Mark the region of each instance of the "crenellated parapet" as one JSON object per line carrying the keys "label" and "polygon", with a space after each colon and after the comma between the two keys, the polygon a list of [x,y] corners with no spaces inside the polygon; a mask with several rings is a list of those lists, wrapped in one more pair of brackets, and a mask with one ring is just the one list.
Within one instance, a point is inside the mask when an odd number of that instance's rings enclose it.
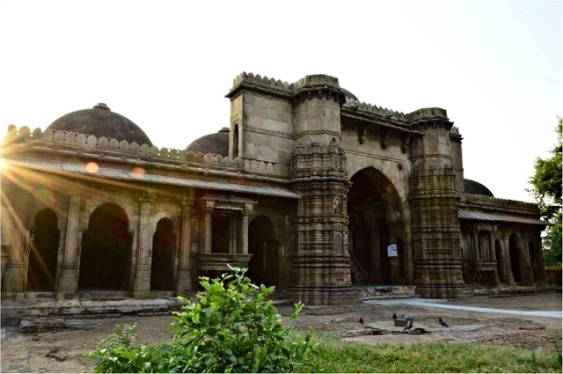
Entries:
{"label": "crenellated parapet", "polygon": [[146,144],[140,145],[136,142],[120,141],[108,138],[59,130],[50,130],[42,131],[39,127],[32,131],[26,126],[22,126],[19,130],[11,124],[5,139],[3,153],[5,158],[11,152],[31,151],[29,147],[12,147],[8,145],[29,143],[35,146],[48,144],[54,149],[59,150],[64,149],[76,152],[76,154],[87,153],[97,153],[109,155],[117,155],[125,159],[129,158],[164,163],[193,164],[200,167],[243,171],[249,173],[284,177],[288,176],[289,169],[288,165],[268,162],[251,160],[213,154],[205,154],[198,152],[157,147]]}
{"label": "crenellated parapet", "polygon": [[405,113],[382,107],[376,105],[363,102],[350,98],[349,98],[343,106],[343,110],[347,110],[355,113],[362,114],[370,116],[375,116],[390,120],[402,122],[407,122],[407,116]]}
{"label": "crenellated parapet", "polygon": [[514,200],[491,197],[483,195],[468,194],[464,194],[464,202],[466,206],[484,209],[507,211],[518,213],[526,214],[539,215],[540,213],[537,204]]}
{"label": "crenellated parapet", "polygon": [[328,99],[332,99],[342,104],[346,101],[345,94],[340,88],[337,78],[321,74],[313,75],[309,75],[292,84],[264,76],[257,74],[243,72],[233,80],[233,86],[227,97],[231,98],[242,89],[249,89],[260,92],[277,96],[281,96],[295,102],[301,102],[311,99],[315,97]]}
{"label": "crenellated parapet", "polygon": [[243,72],[233,79],[233,88],[234,88],[243,83],[248,83],[260,85],[275,88],[289,92],[293,91],[293,84],[289,84],[288,82],[274,79],[275,78],[269,78],[266,76],[263,77],[258,74],[249,73]]}

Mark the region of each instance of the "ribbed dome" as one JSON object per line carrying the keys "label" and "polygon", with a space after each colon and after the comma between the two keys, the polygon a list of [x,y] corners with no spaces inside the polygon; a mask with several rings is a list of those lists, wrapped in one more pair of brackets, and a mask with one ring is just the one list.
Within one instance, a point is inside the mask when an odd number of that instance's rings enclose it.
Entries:
{"label": "ribbed dome", "polygon": [[229,128],[225,127],[215,133],[206,135],[197,139],[190,144],[186,147],[186,151],[200,152],[204,154],[208,154],[207,153],[219,155],[226,157],[229,153]]}
{"label": "ribbed dome", "polygon": [[464,183],[465,193],[480,195],[485,195],[490,197],[494,197],[493,193],[485,186],[482,184],[478,182],[468,179],[464,179]]}
{"label": "ribbed dome", "polygon": [[92,135],[98,137],[114,138],[120,141],[125,140],[130,143],[136,142],[140,145],[147,144],[152,147],[152,142],[140,127],[125,117],[117,113],[111,111],[109,107],[104,103],[100,103],[91,109],[79,110],[65,115],[56,120],[46,128],[51,131],[53,129]]}

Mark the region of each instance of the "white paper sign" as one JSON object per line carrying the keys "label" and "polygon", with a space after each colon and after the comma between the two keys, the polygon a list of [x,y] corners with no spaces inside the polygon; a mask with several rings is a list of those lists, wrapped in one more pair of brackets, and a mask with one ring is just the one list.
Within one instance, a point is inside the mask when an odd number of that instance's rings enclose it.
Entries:
{"label": "white paper sign", "polygon": [[395,244],[389,244],[391,245],[387,246],[388,257],[397,257],[398,255],[397,249],[397,245]]}

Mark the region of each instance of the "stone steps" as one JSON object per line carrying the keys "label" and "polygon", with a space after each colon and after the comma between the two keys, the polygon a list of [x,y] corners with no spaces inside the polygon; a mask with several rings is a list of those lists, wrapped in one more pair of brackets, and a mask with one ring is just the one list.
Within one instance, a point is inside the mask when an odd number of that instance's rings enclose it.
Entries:
{"label": "stone steps", "polygon": [[358,293],[358,296],[361,301],[372,300],[399,299],[412,298],[418,297],[415,293],[416,287],[411,285],[364,285],[355,287]]}

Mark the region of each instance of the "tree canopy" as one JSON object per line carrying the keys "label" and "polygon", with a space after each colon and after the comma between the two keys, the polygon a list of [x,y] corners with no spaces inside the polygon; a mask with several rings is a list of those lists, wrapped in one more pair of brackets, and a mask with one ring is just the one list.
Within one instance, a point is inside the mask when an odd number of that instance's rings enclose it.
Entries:
{"label": "tree canopy", "polygon": [[557,144],[550,150],[550,157],[543,159],[538,157],[535,162],[535,174],[529,179],[532,186],[531,191],[540,208],[542,214],[546,219],[548,223],[544,240],[544,260],[547,265],[561,265],[562,259],[562,215],[561,211],[562,205],[562,148],[563,126],[563,119],[559,118],[556,128],[557,136]]}

